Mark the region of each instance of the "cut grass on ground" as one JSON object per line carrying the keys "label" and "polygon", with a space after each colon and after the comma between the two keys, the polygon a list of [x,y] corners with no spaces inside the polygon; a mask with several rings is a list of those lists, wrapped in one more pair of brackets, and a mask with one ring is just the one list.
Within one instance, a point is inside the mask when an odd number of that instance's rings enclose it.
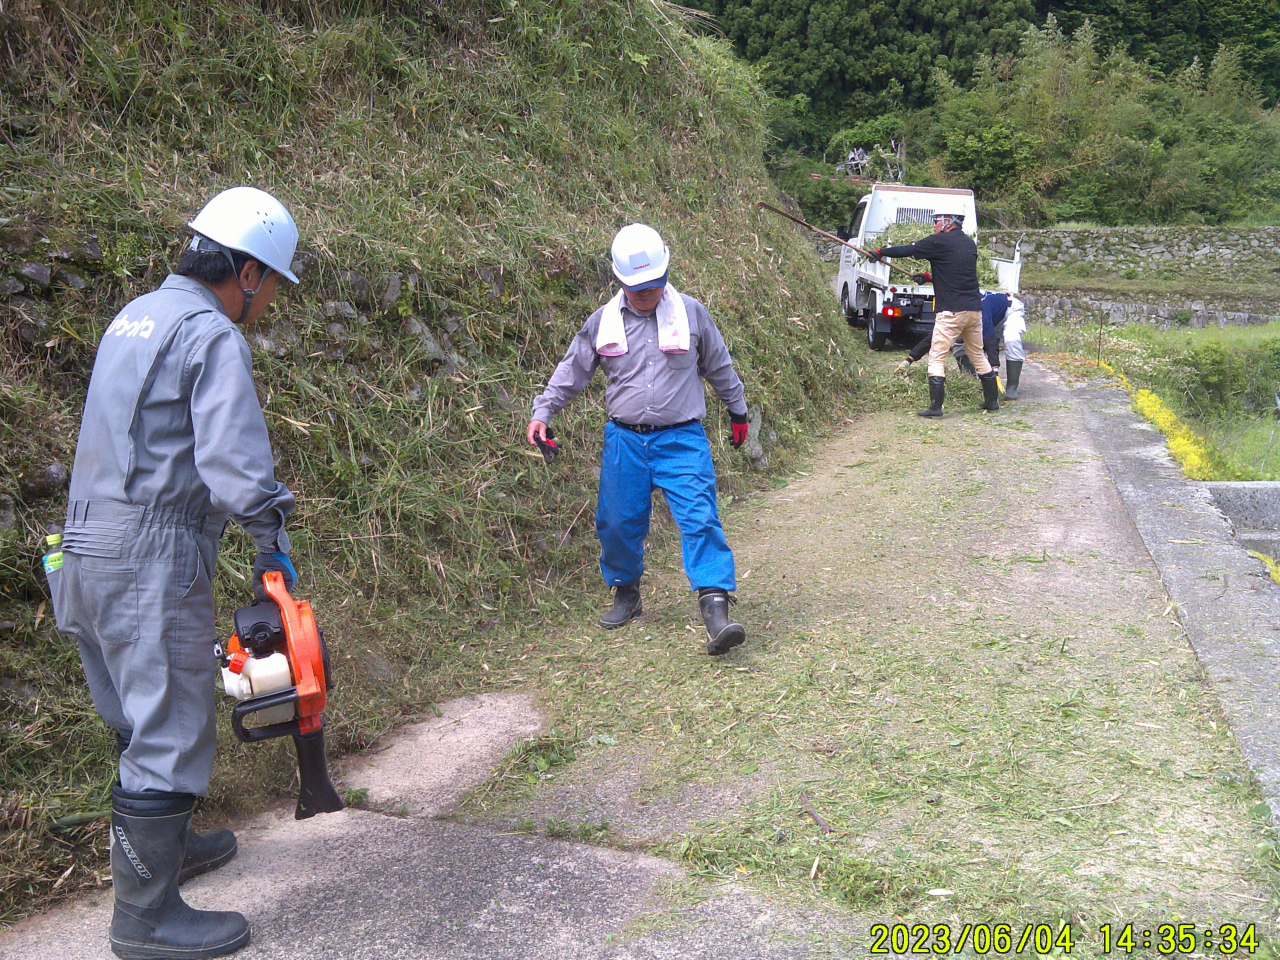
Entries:
{"label": "cut grass on ground", "polygon": [[1269,925],[1278,901],[1276,845],[1257,791],[1105,471],[1089,453],[1065,390],[1026,377],[1027,397],[990,418],[976,415],[976,389],[956,378],[944,420],[929,424],[906,413],[925,400],[922,383],[892,384],[882,359],[873,372],[903,411],[865,416],[786,484],[738,504],[730,524],[749,643],[721,660],[708,661],[670,536],[650,551],[643,620],[610,634],[585,619],[568,632],[550,625],[521,672],[522,683],[545,690],[559,729],[579,745],[572,759],[542,767],[521,755],[507,775],[471,796],[466,815],[577,831],[594,824],[611,844],[647,846],[681,860],[707,881],[745,881],[778,895],[836,900],[863,914],[933,922],[967,920],[1068,922],[1088,941],[1102,922],[1229,916]]}

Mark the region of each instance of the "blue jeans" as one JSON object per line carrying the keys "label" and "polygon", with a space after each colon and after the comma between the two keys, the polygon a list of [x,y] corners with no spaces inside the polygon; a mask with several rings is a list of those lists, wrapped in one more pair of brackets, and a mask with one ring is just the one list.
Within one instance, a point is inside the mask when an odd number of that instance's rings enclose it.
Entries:
{"label": "blue jeans", "polygon": [[614,586],[636,583],[643,574],[644,543],[649,530],[653,490],[662,489],[671,513],[680,530],[684,566],[691,588],[714,587],[732,591],[736,588],[734,561],[718,517],[714,468],[706,435],[700,422],[643,435],[609,422],[605,428],[596,522],[601,548],[600,568],[606,584]]}

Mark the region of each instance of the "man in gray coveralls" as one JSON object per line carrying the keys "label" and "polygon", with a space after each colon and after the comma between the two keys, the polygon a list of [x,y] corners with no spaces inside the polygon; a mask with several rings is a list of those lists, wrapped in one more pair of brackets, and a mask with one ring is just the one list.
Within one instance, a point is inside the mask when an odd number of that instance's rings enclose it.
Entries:
{"label": "man in gray coveralls", "polygon": [[176,270],[156,291],[130,302],[106,329],[95,357],[72,474],[61,567],[49,579],[59,628],[75,636],[96,710],[117,733],[120,751],[119,780],[112,791],[111,860],[115,905],[109,942],[119,957],[213,957],[234,951],[249,942],[249,925],[240,913],[193,910],[180,899],[178,882],[228,861],[236,851],[235,835],[225,829],[203,837],[189,830],[196,799],[207,794],[215,750],[215,632],[212,584],[218,542],[229,518],[251,533],[258,551],[253,577],[258,591],[265,571],[280,570],[289,589],[295,580],[284,523],[295,498],[274,476],[271,446],[253,381],[249,348],[236,325],[251,322],[267,310],[281,277],[298,282],[290,269],[298,234],[291,214],[273,197],[255,188],[237,187],[215,196],[190,225],[195,235]]}

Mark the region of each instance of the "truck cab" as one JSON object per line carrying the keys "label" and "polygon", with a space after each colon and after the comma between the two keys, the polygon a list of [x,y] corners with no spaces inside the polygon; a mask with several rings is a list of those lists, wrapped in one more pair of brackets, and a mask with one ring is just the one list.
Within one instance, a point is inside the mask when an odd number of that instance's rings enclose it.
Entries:
{"label": "truck cab", "polygon": [[[889,340],[912,344],[932,333],[934,322],[934,291],[931,284],[902,283],[901,274],[891,274],[888,263],[875,263],[846,246],[841,248],[837,285],[841,312],[851,327],[865,330],[869,347],[874,350],[883,349]],[[977,241],[977,222],[973,191],[965,189],[921,187],[878,183],[854,206],[849,223],[837,229],[838,236],[869,252],[888,243],[885,233],[895,223],[911,223],[932,226],[932,217],[938,198],[960,196],[965,208],[964,232]],[[1012,260],[993,260],[1003,289],[1017,293],[1021,262],[1019,249]],[[924,263],[909,262],[900,265],[914,272],[928,269]]]}

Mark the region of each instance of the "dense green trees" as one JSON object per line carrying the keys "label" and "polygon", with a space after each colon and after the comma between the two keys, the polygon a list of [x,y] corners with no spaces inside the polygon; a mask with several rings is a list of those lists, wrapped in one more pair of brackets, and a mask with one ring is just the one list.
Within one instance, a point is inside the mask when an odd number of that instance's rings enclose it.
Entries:
{"label": "dense green trees", "polygon": [[1113,224],[1151,222],[1212,223],[1275,215],[1280,186],[1280,114],[1262,109],[1238,48],[1223,48],[1206,69],[1199,60],[1167,79],[1119,49],[1104,53],[1093,30],[1086,25],[1068,37],[1051,17],[1045,28],[1029,28],[1017,57],[982,61],[967,89],[941,75],[937,79],[939,97],[916,153],[929,154],[928,170],[942,181],[974,188],[988,213],[1014,223],[1042,223],[1078,219]]}
{"label": "dense green trees", "polygon": [[765,84],[793,107],[790,122],[782,131],[785,140],[812,151],[839,129],[889,109],[917,109],[931,104],[939,90],[935,82],[938,70],[967,87],[984,54],[998,58],[1013,52],[1024,29],[1055,15],[1068,35],[1090,20],[1101,49],[1125,48],[1136,61],[1148,60],[1163,75],[1170,78],[1199,58],[1203,63],[1212,59],[1222,43],[1239,48],[1241,67],[1267,102],[1274,102],[1280,90],[1280,29],[1274,0],[763,0],[685,0],[688,5],[712,13],[742,55],[758,65]]}
{"label": "dense green trees", "polygon": [[1096,31],[1103,48],[1124,47],[1135,59],[1147,61],[1168,77],[1187,67],[1197,56],[1204,62],[1212,58],[1221,44],[1240,48],[1242,68],[1268,102],[1274,102],[1280,91],[1280,15],[1274,0],[1160,0],[1038,0],[1037,7],[1042,16],[1052,13],[1067,32],[1075,32],[1087,19]]}
{"label": "dense green trees", "polygon": [[1277,217],[1280,189],[1280,34],[1274,0],[805,0],[686,0],[708,10],[780,99],[774,123],[780,179],[815,216],[844,203],[842,187],[808,177],[814,166],[787,155],[790,150],[838,161],[853,147],[887,146],[891,135],[907,142],[908,182],[973,187],[987,213],[1013,225],[1083,220],[1115,224],[1143,222],[1214,223]]}
{"label": "dense green trees", "polygon": [[836,129],[890,107],[926,105],[933,97],[932,71],[939,68],[965,82],[983,53],[1010,53],[1035,12],[1030,0],[743,0],[693,0],[688,4],[715,14],[721,27],[747,59],[758,64],[766,85],[783,98],[803,97],[800,130],[810,134],[810,146]]}

